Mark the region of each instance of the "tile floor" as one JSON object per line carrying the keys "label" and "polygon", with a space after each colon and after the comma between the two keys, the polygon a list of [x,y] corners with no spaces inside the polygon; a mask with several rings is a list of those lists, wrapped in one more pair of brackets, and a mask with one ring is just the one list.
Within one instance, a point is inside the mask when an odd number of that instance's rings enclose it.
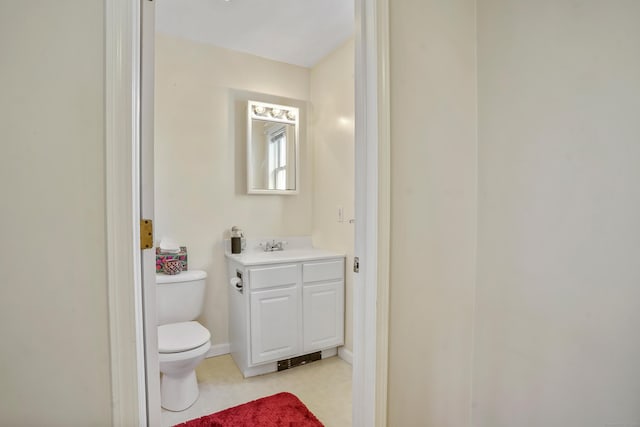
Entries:
{"label": "tile floor", "polygon": [[338,357],[333,357],[284,371],[244,379],[229,354],[217,357],[205,359],[196,370],[200,389],[200,397],[193,406],[182,412],[173,412],[162,410],[162,426],[166,427],[206,415],[262,397],[285,391],[295,394],[326,427],[351,427],[351,407],[352,373],[351,366]]}

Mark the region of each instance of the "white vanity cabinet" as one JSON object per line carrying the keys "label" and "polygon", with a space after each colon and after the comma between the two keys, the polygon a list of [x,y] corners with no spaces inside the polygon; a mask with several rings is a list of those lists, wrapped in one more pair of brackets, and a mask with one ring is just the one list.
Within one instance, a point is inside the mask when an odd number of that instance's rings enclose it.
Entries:
{"label": "white vanity cabinet", "polygon": [[247,258],[227,256],[230,280],[236,278],[229,291],[229,326],[231,355],[245,377],[276,371],[280,361],[321,351],[323,357],[336,355],[337,347],[344,344],[344,256],[327,254],[323,257],[305,257],[298,261],[293,254],[282,263],[282,256],[270,263],[251,263]]}
{"label": "white vanity cabinet", "polygon": [[244,283],[249,285],[249,327],[251,362],[255,364],[284,359],[299,353],[300,349],[299,341],[300,331],[299,315],[300,311],[300,292],[298,284],[298,264],[286,264],[284,265],[262,266],[247,269],[249,279]]}
{"label": "white vanity cabinet", "polygon": [[341,345],[344,339],[344,259],[309,263],[302,263],[303,284],[302,289],[303,299],[303,351],[307,353]]}
{"label": "white vanity cabinet", "polygon": [[299,337],[300,329],[298,320],[299,312],[299,293],[297,287],[290,287],[279,289],[272,289],[250,292],[250,318],[251,362],[255,364],[288,358],[299,353]]}

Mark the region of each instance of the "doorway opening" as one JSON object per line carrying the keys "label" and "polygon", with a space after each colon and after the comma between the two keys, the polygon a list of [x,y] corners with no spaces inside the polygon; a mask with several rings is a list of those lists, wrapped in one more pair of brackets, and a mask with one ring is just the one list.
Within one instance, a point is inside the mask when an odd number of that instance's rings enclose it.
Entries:
{"label": "doorway opening", "polygon": [[[223,2],[186,2],[178,0],[156,0],[155,4],[154,73],[154,223],[156,244],[165,237],[187,247],[189,268],[207,272],[207,289],[200,323],[211,332],[212,347],[197,370],[203,380],[199,402],[179,416],[163,410],[162,415],[175,423],[221,409],[224,401],[230,406],[261,397],[251,392],[232,401],[221,398],[216,383],[218,371],[228,365],[210,359],[228,354],[233,345],[229,282],[224,240],[232,226],[240,226],[249,241],[273,236],[290,242],[294,236],[311,236],[314,247],[346,255],[345,266],[352,265],[354,256],[355,96],[354,70],[355,50],[354,4],[340,0],[323,2],[282,1],[265,3]],[[300,176],[299,187],[294,195],[270,194],[247,194],[249,175],[260,176],[263,170],[250,168],[247,161],[248,139],[265,130],[264,125],[250,134],[247,129],[247,105],[249,101],[294,107],[299,115],[297,164],[294,169]],[[347,267],[344,276],[344,329],[340,357],[351,363],[353,344],[353,272]],[[350,412],[350,386],[343,398],[327,393],[337,403],[328,413]],[[274,156],[268,156],[276,138],[272,136],[262,158],[253,162],[269,164]],[[283,122],[260,119],[259,124],[279,124]],[[304,371],[299,369],[288,373],[287,378]],[[342,371],[333,375],[323,374],[322,378],[344,375]],[[265,174],[265,184],[276,178]],[[336,387],[345,381],[335,378]],[[322,383],[313,388],[320,391]],[[305,369],[317,369],[317,364]]]}
{"label": "doorway opening", "polygon": [[[380,41],[386,39],[386,6],[384,1],[357,0],[356,5],[355,65],[356,83],[355,118],[356,140],[356,201],[355,246],[361,262],[360,275],[355,278],[354,295],[353,380],[353,424],[359,426],[382,425],[385,406],[386,362],[385,253],[389,243],[385,234],[388,208],[386,183],[388,179],[387,157],[377,153],[385,151],[388,102],[385,82],[386,45]],[[136,245],[140,233],[135,220],[113,207],[126,206],[132,201],[134,217],[153,216],[153,181],[148,179],[153,170],[153,66],[153,25],[155,2],[144,0],[135,8],[126,0],[110,2],[107,8],[107,82],[108,140],[113,142],[113,151],[106,156],[113,161],[107,169],[107,184],[122,191],[114,192],[108,237],[111,247],[118,248],[121,241],[130,239],[132,248]],[[159,415],[156,320],[152,302],[155,298],[154,257],[150,251],[140,251],[138,266],[132,265],[127,251],[114,251],[110,253],[113,260],[109,282],[112,339],[113,403],[114,420],[137,419],[141,425],[158,425]],[[130,321],[144,331],[144,353],[125,337],[131,334]],[[139,413],[135,415],[129,398],[132,372],[136,373],[138,383]],[[126,291],[127,277],[144,292],[144,301]],[[125,239],[126,229],[133,226],[134,234]],[[131,175],[121,175],[128,163],[131,168]],[[132,271],[122,271],[117,265],[129,265]],[[138,364],[131,364],[131,354],[137,354]]]}

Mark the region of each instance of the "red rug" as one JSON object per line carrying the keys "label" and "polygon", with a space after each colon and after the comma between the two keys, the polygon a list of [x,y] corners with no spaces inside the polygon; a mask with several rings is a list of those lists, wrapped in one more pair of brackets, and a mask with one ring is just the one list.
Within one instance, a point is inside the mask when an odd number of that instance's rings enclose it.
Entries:
{"label": "red rug", "polygon": [[259,399],[209,415],[180,424],[174,427],[323,427],[323,425],[294,394],[283,392]]}

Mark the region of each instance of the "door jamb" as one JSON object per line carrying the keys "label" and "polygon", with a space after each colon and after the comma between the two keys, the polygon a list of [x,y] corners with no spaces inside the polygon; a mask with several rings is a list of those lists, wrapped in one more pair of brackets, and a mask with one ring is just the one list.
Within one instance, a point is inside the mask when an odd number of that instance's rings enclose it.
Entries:
{"label": "door jamb", "polygon": [[356,243],[355,254],[360,257],[361,265],[360,273],[354,276],[354,314],[353,427],[386,426],[387,416],[388,317],[389,287],[390,203],[389,60],[388,0],[356,0],[356,55],[355,59],[356,95],[355,127],[356,135]]}
{"label": "door jamb", "polygon": [[107,265],[107,276],[111,371],[112,425],[147,426],[144,345],[141,308],[142,302],[139,238],[139,189],[135,169],[139,151],[139,107],[140,9],[137,1],[116,0],[105,2],[105,153]]}

